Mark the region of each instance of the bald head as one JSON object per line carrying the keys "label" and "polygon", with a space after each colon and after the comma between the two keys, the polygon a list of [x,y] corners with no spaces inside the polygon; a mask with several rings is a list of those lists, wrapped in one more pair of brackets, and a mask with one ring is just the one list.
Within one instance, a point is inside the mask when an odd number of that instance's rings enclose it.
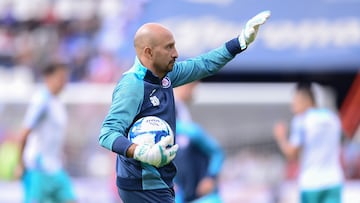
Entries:
{"label": "bald head", "polygon": [[145,47],[149,47],[152,48],[157,45],[161,42],[161,39],[166,36],[171,36],[172,38],[172,33],[166,28],[160,24],[156,23],[147,23],[143,25],[142,25],[137,31],[134,38],[134,45],[137,52],[144,49]]}
{"label": "bald head", "polygon": [[136,52],[136,55],[140,61],[140,63],[148,69],[154,74],[160,78],[163,78],[168,72],[172,71],[173,67],[178,56],[177,51],[175,47],[175,41],[172,33],[165,27],[159,24],[155,23],[147,23],[140,27],[137,31],[134,38],[134,44]]}

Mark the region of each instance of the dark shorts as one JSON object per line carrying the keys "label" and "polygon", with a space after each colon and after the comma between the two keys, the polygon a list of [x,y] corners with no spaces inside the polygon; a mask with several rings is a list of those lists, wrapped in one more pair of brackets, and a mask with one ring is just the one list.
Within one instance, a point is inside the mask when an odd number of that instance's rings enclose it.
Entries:
{"label": "dark shorts", "polygon": [[172,188],[168,188],[166,189],[146,190],[136,191],[138,190],[130,190],[118,189],[118,192],[123,202],[124,203],[174,203],[175,201],[175,194],[173,189]]}

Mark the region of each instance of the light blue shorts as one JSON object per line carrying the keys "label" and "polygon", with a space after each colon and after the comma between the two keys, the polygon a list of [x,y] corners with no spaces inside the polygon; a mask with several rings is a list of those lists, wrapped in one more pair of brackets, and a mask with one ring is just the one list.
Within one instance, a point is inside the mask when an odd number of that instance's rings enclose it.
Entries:
{"label": "light blue shorts", "polygon": [[30,171],[26,171],[23,178],[24,188],[24,203],[34,203],[53,202],[57,202],[61,203],[75,200],[75,197],[72,185],[71,184],[70,179],[66,172],[62,170],[53,174],[48,174],[41,171],[32,170]]}
{"label": "light blue shorts", "polygon": [[336,186],[322,189],[316,190],[305,190],[301,191],[301,203],[341,203],[342,197],[342,186],[340,185],[338,186]]}

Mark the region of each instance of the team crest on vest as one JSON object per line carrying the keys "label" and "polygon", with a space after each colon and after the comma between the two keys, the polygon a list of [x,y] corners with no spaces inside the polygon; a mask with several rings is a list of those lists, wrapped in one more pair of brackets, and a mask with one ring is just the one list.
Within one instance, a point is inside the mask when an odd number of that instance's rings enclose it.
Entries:
{"label": "team crest on vest", "polygon": [[159,106],[160,104],[160,100],[155,96],[151,96],[150,98],[150,102],[151,102],[153,106]]}
{"label": "team crest on vest", "polygon": [[169,88],[171,86],[171,82],[169,78],[167,77],[169,76],[167,76],[163,78],[162,83],[162,87],[165,88]]}

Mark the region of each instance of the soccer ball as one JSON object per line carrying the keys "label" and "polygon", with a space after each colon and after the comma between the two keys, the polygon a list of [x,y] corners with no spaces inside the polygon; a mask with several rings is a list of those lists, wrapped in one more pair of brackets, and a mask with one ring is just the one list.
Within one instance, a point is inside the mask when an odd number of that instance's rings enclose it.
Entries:
{"label": "soccer ball", "polygon": [[146,116],[136,121],[130,129],[128,135],[128,139],[134,143],[139,144],[144,144],[153,145],[160,141],[163,137],[170,136],[171,136],[173,145],[174,143],[174,134],[167,122],[160,118],[155,116]]}

